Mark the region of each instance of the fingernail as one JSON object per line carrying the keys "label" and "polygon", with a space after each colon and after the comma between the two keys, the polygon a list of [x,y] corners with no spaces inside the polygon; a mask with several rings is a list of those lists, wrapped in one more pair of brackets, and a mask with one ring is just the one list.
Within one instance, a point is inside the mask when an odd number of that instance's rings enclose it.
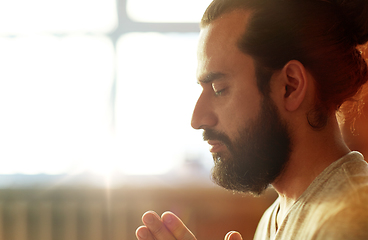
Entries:
{"label": "fingernail", "polygon": [[231,239],[232,240],[242,240],[242,238],[239,232],[233,231],[233,233],[229,236]]}
{"label": "fingernail", "polygon": [[149,224],[153,222],[153,216],[149,214],[146,214],[143,219],[144,222]]}
{"label": "fingernail", "polygon": [[171,223],[173,219],[171,215],[165,215],[163,218],[164,223],[169,224]]}
{"label": "fingernail", "polygon": [[143,239],[144,239],[148,236],[147,235],[146,231],[139,231],[138,234],[139,237]]}

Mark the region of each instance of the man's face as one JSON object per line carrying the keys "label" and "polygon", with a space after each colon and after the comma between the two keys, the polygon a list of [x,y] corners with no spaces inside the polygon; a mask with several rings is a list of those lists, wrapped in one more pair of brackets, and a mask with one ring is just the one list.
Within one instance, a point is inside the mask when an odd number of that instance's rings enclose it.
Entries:
{"label": "man's face", "polygon": [[204,129],[204,139],[212,146],[211,151],[215,161],[215,166],[213,170],[213,178],[219,185],[229,189],[260,194],[281,172],[289,157],[290,149],[290,142],[286,125],[279,117],[277,108],[268,96],[263,97],[258,90],[253,59],[239,50],[237,44],[246,27],[246,20],[250,13],[243,11],[234,11],[221,17],[202,29],[198,49],[198,61],[197,78],[203,89],[193,113],[192,126],[196,129]]}

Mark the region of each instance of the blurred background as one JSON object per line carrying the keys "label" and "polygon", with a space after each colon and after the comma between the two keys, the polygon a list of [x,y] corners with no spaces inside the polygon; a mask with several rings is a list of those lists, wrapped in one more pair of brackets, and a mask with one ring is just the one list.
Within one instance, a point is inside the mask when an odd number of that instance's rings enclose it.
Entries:
{"label": "blurred background", "polygon": [[228,230],[239,230],[245,239],[251,239],[262,212],[276,198],[272,191],[261,198],[236,195],[216,187],[210,180],[210,170],[213,163],[206,144],[202,141],[201,132],[190,128],[191,113],[202,88],[196,84],[196,49],[199,31],[199,21],[210,0],[0,0],[0,239],[13,240],[37,239],[42,240],[82,239],[96,240],[135,239],[134,232],[140,224],[140,217],[145,211],[153,209],[160,213],[169,210],[181,216],[200,240],[222,240]]}

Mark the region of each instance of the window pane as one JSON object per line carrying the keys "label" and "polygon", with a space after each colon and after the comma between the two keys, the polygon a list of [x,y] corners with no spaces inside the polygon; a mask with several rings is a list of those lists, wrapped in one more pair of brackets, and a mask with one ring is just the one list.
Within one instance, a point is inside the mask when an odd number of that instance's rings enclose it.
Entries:
{"label": "window pane", "polygon": [[3,68],[0,72],[0,138],[2,166],[0,173],[59,173],[77,170],[85,170],[85,163],[92,163],[103,160],[110,144],[110,95],[113,77],[113,63],[114,51],[111,41],[104,37],[93,37],[73,36],[62,38],[46,36],[30,36],[18,38],[0,38],[0,64]]}
{"label": "window pane", "polygon": [[201,132],[192,129],[190,125],[191,114],[201,90],[200,86],[196,82],[195,72],[196,68],[196,49],[198,34],[169,34],[147,33],[131,33],[120,38],[117,49],[118,59],[118,75],[116,117],[118,144],[120,147],[118,153],[120,168],[125,174],[157,174],[166,172],[178,166],[186,160],[203,160],[212,165],[212,159],[208,152],[208,146],[202,141]]}
{"label": "window pane", "polygon": [[127,12],[130,18],[135,21],[144,22],[199,22],[205,10],[212,0],[154,0],[156,1],[148,0],[127,0]]}
{"label": "window pane", "polygon": [[9,0],[5,1],[0,1],[0,35],[15,34],[25,34],[37,32],[50,32],[54,33],[75,32],[82,32],[105,33],[113,31],[117,25],[117,16],[115,0]]}

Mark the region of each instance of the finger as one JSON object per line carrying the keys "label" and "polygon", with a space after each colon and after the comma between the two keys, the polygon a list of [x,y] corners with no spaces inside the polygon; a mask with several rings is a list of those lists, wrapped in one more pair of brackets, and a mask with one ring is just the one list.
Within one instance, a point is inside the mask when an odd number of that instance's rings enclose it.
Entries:
{"label": "finger", "polygon": [[153,236],[149,230],[146,226],[139,226],[141,227],[137,228],[136,232],[136,236],[138,240],[155,240]]}
{"label": "finger", "polygon": [[174,236],[171,233],[166,227],[161,220],[161,219],[156,213],[152,211],[148,211],[143,215],[142,220],[144,224],[149,230],[150,232],[156,240],[175,240]]}
{"label": "finger", "polygon": [[229,232],[225,235],[224,240],[229,240],[229,235],[230,235],[235,231],[231,231]]}
{"label": "finger", "polygon": [[165,212],[161,217],[164,224],[165,224],[167,229],[169,229],[174,236],[176,240],[196,240],[195,236],[176,215],[170,212]]}
{"label": "finger", "polygon": [[231,231],[227,233],[224,239],[227,240],[242,240],[242,237],[240,233],[235,231]]}

